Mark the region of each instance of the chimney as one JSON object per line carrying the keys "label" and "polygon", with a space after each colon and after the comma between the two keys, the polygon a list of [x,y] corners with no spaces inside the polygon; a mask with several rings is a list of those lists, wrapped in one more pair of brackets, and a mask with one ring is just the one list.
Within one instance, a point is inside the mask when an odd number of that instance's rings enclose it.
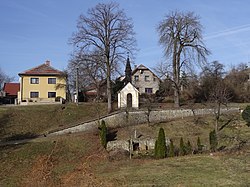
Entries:
{"label": "chimney", "polygon": [[50,66],[50,64],[51,64],[49,60],[46,60],[45,63],[46,65]]}

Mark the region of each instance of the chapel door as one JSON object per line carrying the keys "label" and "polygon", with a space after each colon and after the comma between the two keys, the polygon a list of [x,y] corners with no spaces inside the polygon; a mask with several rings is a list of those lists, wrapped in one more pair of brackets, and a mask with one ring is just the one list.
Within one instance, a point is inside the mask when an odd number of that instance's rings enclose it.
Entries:
{"label": "chapel door", "polygon": [[132,94],[130,93],[128,94],[127,95],[127,106],[128,108],[132,108]]}

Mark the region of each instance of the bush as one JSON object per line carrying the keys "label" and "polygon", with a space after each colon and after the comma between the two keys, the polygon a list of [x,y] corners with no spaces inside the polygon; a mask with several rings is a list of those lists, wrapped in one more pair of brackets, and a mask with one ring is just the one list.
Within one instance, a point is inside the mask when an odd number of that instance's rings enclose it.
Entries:
{"label": "bush", "polygon": [[168,154],[169,157],[174,157],[175,155],[175,149],[172,139],[170,139],[170,142]]}
{"label": "bush", "polygon": [[167,157],[166,156],[166,144],[165,133],[163,128],[160,128],[158,135],[158,139],[156,140],[155,153],[155,157],[159,159]]}
{"label": "bush", "polygon": [[248,105],[242,113],[242,118],[247,122],[247,126],[250,127],[250,105]]}
{"label": "bush", "polygon": [[100,131],[100,135],[99,133],[100,137],[101,144],[106,150],[107,144],[107,128],[104,120],[102,120],[101,123],[101,125],[99,129]]}
{"label": "bush", "polygon": [[210,132],[209,135],[210,146],[210,150],[213,152],[215,152],[217,149],[218,144],[217,137],[215,130],[214,130]]}
{"label": "bush", "polygon": [[155,148],[154,150],[155,152],[154,151],[155,157],[158,155],[158,140],[156,140],[155,143]]}
{"label": "bush", "polygon": [[180,156],[184,156],[186,153],[184,142],[182,137],[181,136],[180,143],[180,147],[179,154]]}
{"label": "bush", "polygon": [[197,140],[197,147],[198,153],[202,153],[203,146],[202,145],[200,139],[200,137],[198,137]]}
{"label": "bush", "polygon": [[192,154],[192,146],[189,140],[188,140],[186,148],[186,154]]}

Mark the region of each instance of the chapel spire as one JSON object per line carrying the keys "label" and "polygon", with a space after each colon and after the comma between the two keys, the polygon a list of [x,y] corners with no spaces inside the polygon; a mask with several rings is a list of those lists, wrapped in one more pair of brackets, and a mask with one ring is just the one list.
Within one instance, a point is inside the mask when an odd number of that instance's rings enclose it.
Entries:
{"label": "chapel spire", "polygon": [[125,84],[128,84],[126,83],[131,82],[132,72],[132,71],[130,63],[129,54],[128,55],[126,64],[125,75]]}

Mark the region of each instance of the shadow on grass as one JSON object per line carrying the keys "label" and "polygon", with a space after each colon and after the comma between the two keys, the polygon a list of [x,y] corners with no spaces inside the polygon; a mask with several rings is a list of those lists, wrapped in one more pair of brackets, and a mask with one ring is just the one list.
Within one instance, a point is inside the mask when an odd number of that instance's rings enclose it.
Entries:
{"label": "shadow on grass", "polygon": [[[29,142],[24,142],[26,143],[16,144],[10,144],[2,145],[0,144],[1,149],[0,147],[0,153],[2,153],[6,151],[9,151],[17,149],[28,143]],[[2,156],[4,156],[3,154]]]}
{"label": "shadow on grass", "polygon": [[27,132],[29,133],[21,134],[16,134],[12,136],[4,138],[3,141],[4,142],[12,141],[16,141],[28,139],[33,139],[38,137],[39,135],[33,133]]}
{"label": "shadow on grass", "polygon": [[113,141],[117,140],[117,132],[119,131],[115,130],[110,130],[107,134],[106,138],[107,136],[107,141]]}

